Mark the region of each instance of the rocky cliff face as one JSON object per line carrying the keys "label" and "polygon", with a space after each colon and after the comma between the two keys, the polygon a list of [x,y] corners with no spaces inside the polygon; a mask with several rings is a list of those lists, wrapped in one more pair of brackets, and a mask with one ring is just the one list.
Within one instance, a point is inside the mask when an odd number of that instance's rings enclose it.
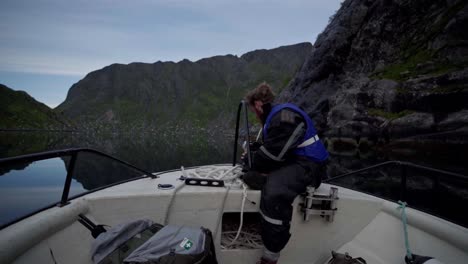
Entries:
{"label": "rocky cliff face", "polygon": [[44,104],[37,101],[33,98],[23,91],[16,91],[4,85],[0,84],[0,129],[38,129],[42,130],[53,129],[71,129],[72,127],[69,121],[53,112],[49,107]]}
{"label": "rocky cliff face", "polygon": [[444,139],[468,139],[468,0],[346,0],[323,32],[318,37],[313,50],[299,72],[280,96],[280,101],[294,101],[307,110],[314,118],[322,134],[331,137],[348,137],[358,140],[364,137],[377,141],[382,139],[387,141],[400,138],[444,135]]}
{"label": "rocky cliff face", "polygon": [[247,53],[239,57],[230,55],[208,58],[193,62],[184,60],[177,63],[169,62],[157,62],[153,64],[139,63],[132,63],[128,65],[114,64],[89,74],[70,89],[65,102],[58,106],[55,110],[78,122],[84,128],[96,128],[113,127],[127,131],[131,129],[153,129],[170,124],[186,124],[204,127],[216,124],[228,124],[230,118],[234,117],[236,106],[247,90],[251,89],[264,80],[269,82],[278,90],[286,86],[293,76],[298,70],[312,49],[312,45],[308,42],[269,50],[259,50]]}

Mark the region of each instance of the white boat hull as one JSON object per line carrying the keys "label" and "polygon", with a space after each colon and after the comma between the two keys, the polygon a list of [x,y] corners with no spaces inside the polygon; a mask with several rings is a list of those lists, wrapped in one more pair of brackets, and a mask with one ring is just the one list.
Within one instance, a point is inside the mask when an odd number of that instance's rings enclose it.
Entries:
{"label": "white boat hull", "polygon": [[[90,248],[93,239],[89,231],[77,221],[79,214],[83,214],[95,222],[111,226],[137,219],[147,218],[159,223],[163,223],[167,214],[169,224],[196,226],[203,226],[211,230],[216,234],[215,243],[219,263],[254,263],[261,254],[261,249],[246,250],[238,249],[230,250],[220,249],[221,225],[219,219],[223,212],[240,212],[243,190],[230,188],[226,201],[223,207],[226,188],[186,186],[179,190],[170,208],[169,206],[174,190],[161,190],[157,188],[159,183],[178,185],[182,184],[180,171],[162,174],[156,179],[146,178],[129,182],[92,193],[74,200],[66,207],[55,207],[32,216],[0,231],[0,263],[91,263]],[[379,198],[339,187],[337,209],[333,222],[327,222],[317,215],[305,223],[299,209],[300,197],[295,200],[291,231],[292,236],[286,248],[282,252],[279,263],[325,263],[331,255],[331,251],[347,252],[354,257],[362,257],[369,263],[404,263],[403,259],[406,252],[404,243],[403,230],[396,204]],[[407,208],[409,243],[414,254],[432,256],[444,263],[468,263],[468,229],[419,211]],[[260,191],[248,190],[248,199],[257,204],[246,203],[244,212],[259,212]],[[320,190],[328,192],[330,185],[322,184]]]}

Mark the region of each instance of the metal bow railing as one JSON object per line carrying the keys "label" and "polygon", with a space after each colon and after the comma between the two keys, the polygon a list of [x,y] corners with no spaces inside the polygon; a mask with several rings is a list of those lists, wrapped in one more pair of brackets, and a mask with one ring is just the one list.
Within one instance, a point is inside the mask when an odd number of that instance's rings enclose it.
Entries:
{"label": "metal bow railing", "polygon": [[436,173],[432,175],[432,178],[436,187],[440,179],[441,175],[443,175],[461,180],[468,182],[468,176],[452,172],[442,170],[419,165],[408,162],[400,161],[387,161],[378,164],[361,169],[346,173],[324,180],[323,182],[328,183],[347,177],[370,171],[390,166],[399,166],[401,171],[400,175],[400,200],[406,201],[407,179],[408,178],[407,171],[408,168],[412,168],[434,173]]}
{"label": "metal bow railing", "polygon": [[[147,177],[158,178],[158,176],[124,161],[99,151],[87,148],[72,148],[70,149],[56,150],[24,155],[0,159],[0,168],[4,166],[9,166],[17,164],[32,162],[54,158],[65,157],[70,157],[67,167],[67,172],[60,202],[57,204],[53,204],[35,211],[14,221],[0,227],[0,229],[17,222],[41,211],[45,210],[54,206],[58,206],[62,207],[67,205],[70,199],[73,199],[99,190],[130,181]],[[75,166],[77,162],[78,153],[91,153],[108,159],[117,162],[142,174],[142,176],[129,179],[104,186],[70,197],[69,196],[70,188],[75,169]]]}
{"label": "metal bow railing", "polygon": [[[400,201],[410,202],[411,207],[421,210],[464,226],[468,227],[468,218],[463,214],[459,214],[458,204],[468,200],[465,194],[468,183],[468,176],[439,169],[432,168],[402,161],[388,161],[361,169],[346,173],[324,180],[323,182],[355,190],[395,202]],[[382,190],[382,185],[377,189],[371,186],[377,182],[367,175],[356,182],[352,181],[347,183],[342,181],[349,177],[363,173],[368,173],[374,171],[381,171],[387,167],[396,168],[396,176],[398,176],[398,170],[400,170],[399,185],[394,185],[390,182],[382,182],[385,180],[379,179],[378,181],[386,186]],[[422,177],[427,178],[432,180],[432,186],[428,189],[418,190],[414,184],[424,184],[423,182],[417,183],[423,179]],[[408,179],[414,178],[408,187]],[[370,180],[369,184],[366,179]],[[411,173],[407,172],[411,169]],[[417,196],[424,195],[421,197]]]}

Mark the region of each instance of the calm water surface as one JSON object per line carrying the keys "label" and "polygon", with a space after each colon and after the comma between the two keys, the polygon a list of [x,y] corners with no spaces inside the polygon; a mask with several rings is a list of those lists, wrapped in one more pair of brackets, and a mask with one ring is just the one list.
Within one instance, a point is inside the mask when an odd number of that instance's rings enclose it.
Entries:
{"label": "calm water surface", "polygon": [[[97,136],[83,133],[0,132],[0,158],[49,150],[77,147],[94,148],[128,162],[145,170],[154,172],[192,166],[232,162],[232,150],[233,138],[222,133],[213,134],[205,131],[191,132],[176,131],[153,134],[110,134]],[[70,158],[65,157],[0,168],[0,226],[29,213],[59,201],[67,172],[66,166]],[[334,150],[328,168],[328,176],[331,177],[388,160],[406,160],[419,164],[457,172],[468,175],[468,161],[458,148],[435,149],[431,146],[432,151],[423,150],[419,152],[412,149],[401,149],[397,151],[379,150]],[[420,171],[410,170],[408,185],[408,202],[419,208],[468,226],[468,218],[457,214],[456,204],[468,203],[468,184],[441,179],[435,186],[432,175]],[[116,163],[89,153],[78,154],[70,196],[141,175],[140,173]],[[398,201],[400,172],[399,168],[383,168],[379,170],[343,179],[335,183]]]}
{"label": "calm water surface", "polygon": [[[7,221],[26,214],[56,202],[61,198],[66,171],[64,162],[58,158],[46,160],[31,163],[21,170],[12,170],[0,177],[0,211],[1,213],[0,224],[4,224]],[[71,182],[70,195],[75,195],[86,191],[82,184],[75,179]]]}

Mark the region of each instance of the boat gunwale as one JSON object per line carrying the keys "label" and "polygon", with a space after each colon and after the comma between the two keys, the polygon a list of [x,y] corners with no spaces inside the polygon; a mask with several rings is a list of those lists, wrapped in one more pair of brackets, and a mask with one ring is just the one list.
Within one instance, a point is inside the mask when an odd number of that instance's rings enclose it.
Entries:
{"label": "boat gunwale", "polygon": [[[75,195],[67,197],[66,203],[58,201],[40,208],[31,212],[12,221],[6,223],[0,226],[0,231],[8,227],[39,213],[55,207],[63,207],[68,205],[70,201],[89,194],[109,188],[129,182],[147,178],[156,179],[160,175],[181,170],[180,168],[176,169],[172,169],[158,172],[148,173],[144,175],[120,181]],[[74,148],[70,149],[43,152],[19,156],[0,159],[0,163],[6,163],[11,161],[16,162],[28,162],[32,158],[39,158],[31,162],[54,158],[58,158],[62,156],[68,156],[81,151],[89,152],[97,154],[104,154],[103,157],[108,157],[119,162],[123,162],[124,165],[131,165],[131,168],[140,169],[128,163],[106,154],[92,149],[84,148]],[[221,164],[213,164],[209,166],[232,166],[232,164],[223,163]],[[186,169],[194,169],[207,165],[198,165],[196,166],[187,167]],[[20,160],[15,160],[17,158]]]}
{"label": "boat gunwale", "polygon": [[[50,151],[0,159],[0,164],[11,162],[24,162],[31,161],[31,162],[65,156],[76,155],[81,152],[90,152],[114,160],[146,174],[142,176],[136,177],[124,180],[81,193],[68,198],[69,185],[67,189],[67,181],[72,179],[73,173],[67,173],[66,180],[63,188],[64,194],[61,201],[56,202],[41,208],[0,226],[0,230],[12,225],[36,214],[56,206],[61,207],[66,206],[72,200],[95,192],[128,182],[146,178],[158,178],[159,175],[181,170],[180,168],[163,171],[155,173],[149,173],[131,164],[116,158],[112,156],[93,149],[85,148],[73,148],[61,150]],[[323,182],[356,191],[392,202],[399,202],[389,197],[383,197],[377,194],[373,194],[359,189],[337,183],[333,181],[377,168],[392,165],[400,166],[402,170],[400,177],[401,181],[400,188],[400,200],[406,201],[406,195],[407,185],[406,187],[407,175],[406,168],[408,167],[443,174],[459,180],[468,180],[468,176],[423,166],[407,162],[397,161],[388,161],[347,173],[342,174],[325,180]],[[463,223],[455,220],[449,219],[436,213],[431,212],[426,209],[409,206],[409,207],[445,220],[464,227],[468,227]],[[213,164],[209,166],[235,166],[231,164],[223,163],[221,164]],[[188,169],[196,169],[207,165],[198,165],[185,168]],[[438,180],[440,176],[436,176],[435,179]],[[66,191],[66,197],[64,197]]]}

